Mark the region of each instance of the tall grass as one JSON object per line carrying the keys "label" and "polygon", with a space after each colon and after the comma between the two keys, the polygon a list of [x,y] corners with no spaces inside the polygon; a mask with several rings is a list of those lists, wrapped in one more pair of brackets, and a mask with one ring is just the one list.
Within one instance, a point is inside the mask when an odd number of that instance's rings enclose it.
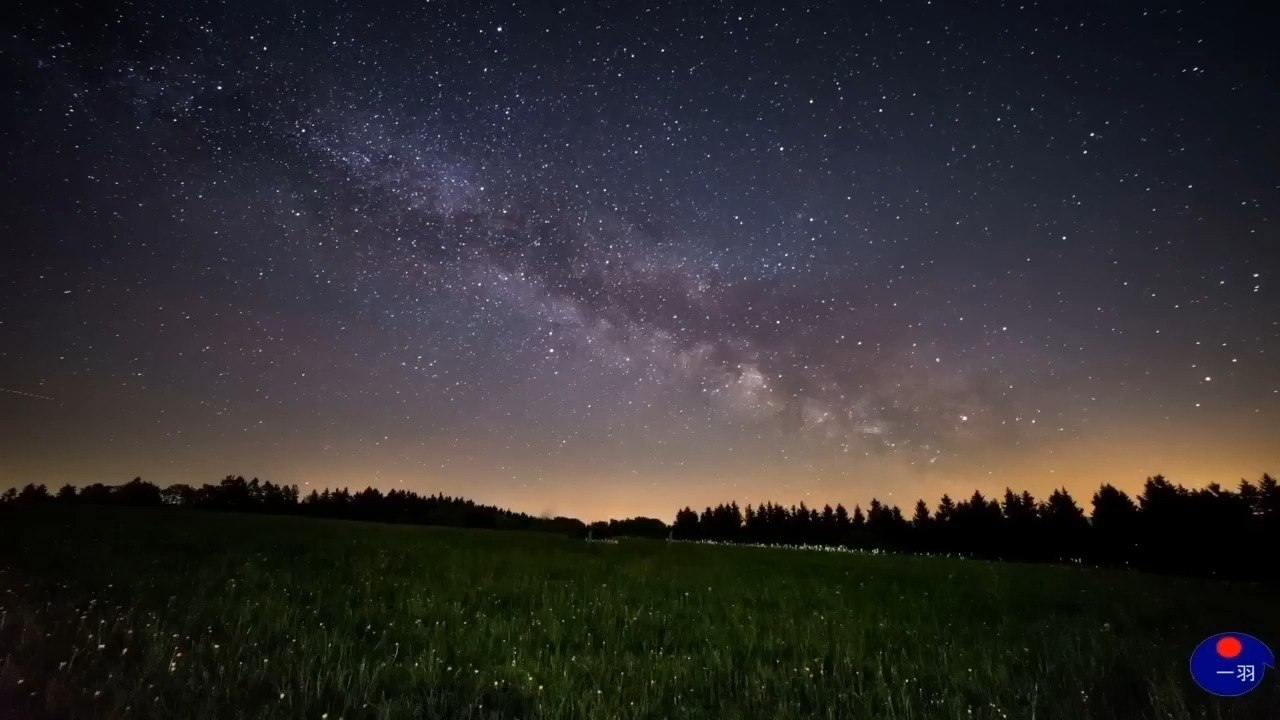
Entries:
{"label": "tall grass", "polygon": [[1103,571],[929,558],[854,555],[639,541],[604,544],[544,536],[162,510],[70,509],[0,517],[0,717],[137,718],[954,718],[1098,720],[1280,717],[1280,693],[1271,679],[1252,696],[1232,700],[1207,697],[1187,677],[1187,658],[1197,642],[1215,631],[1234,630],[1280,641],[1276,593],[1266,588]]}

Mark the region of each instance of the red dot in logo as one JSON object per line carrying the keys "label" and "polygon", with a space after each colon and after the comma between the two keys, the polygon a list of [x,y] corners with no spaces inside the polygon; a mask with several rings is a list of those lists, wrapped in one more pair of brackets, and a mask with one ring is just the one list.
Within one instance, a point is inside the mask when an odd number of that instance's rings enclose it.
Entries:
{"label": "red dot in logo", "polygon": [[1230,636],[1226,636],[1219,639],[1216,644],[1216,651],[1219,656],[1229,659],[1237,657],[1242,651],[1242,644],[1237,638]]}

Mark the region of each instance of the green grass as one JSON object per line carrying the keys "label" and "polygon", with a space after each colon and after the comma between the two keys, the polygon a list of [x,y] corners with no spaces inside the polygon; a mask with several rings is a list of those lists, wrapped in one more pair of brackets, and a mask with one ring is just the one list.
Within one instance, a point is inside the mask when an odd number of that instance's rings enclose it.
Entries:
{"label": "green grass", "polygon": [[1280,718],[1280,693],[1273,675],[1251,697],[1210,698],[1191,683],[1186,666],[1193,646],[1213,632],[1235,630],[1280,643],[1276,591],[1259,587],[1102,571],[914,557],[870,556],[626,541],[611,546],[546,536],[151,509],[70,508],[0,515],[0,717],[153,718],[667,718],[977,718],[1033,720],[1232,718]]}

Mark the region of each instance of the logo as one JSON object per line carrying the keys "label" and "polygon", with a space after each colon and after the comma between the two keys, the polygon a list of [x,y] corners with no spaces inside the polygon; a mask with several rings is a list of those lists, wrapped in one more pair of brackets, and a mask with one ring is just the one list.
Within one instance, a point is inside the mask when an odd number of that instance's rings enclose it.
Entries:
{"label": "logo", "polygon": [[1275,657],[1269,648],[1256,638],[1245,634],[1232,632],[1214,635],[1201,642],[1191,655],[1190,666],[1192,677],[1202,689],[1214,695],[1230,697],[1243,695],[1253,690],[1261,684],[1266,667],[1275,668]]}

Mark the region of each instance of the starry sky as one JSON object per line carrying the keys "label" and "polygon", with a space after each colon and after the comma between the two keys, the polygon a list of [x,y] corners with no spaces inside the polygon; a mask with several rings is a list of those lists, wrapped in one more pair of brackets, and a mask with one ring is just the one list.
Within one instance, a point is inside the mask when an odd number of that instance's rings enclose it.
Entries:
{"label": "starry sky", "polygon": [[1226,3],[844,2],[336,2],[20,3],[5,19],[0,238],[0,488],[34,482],[211,482],[230,472],[301,485],[441,491],[525,511],[597,519],[645,514],[669,519],[679,507],[729,501],[934,503],[941,494],[1066,487],[1083,499],[1103,481],[1131,490],[1157,471],[1189,486],[1280,471],[1280,294],[1276,212],[1280,207],[1280,83],[1268,9]]}

